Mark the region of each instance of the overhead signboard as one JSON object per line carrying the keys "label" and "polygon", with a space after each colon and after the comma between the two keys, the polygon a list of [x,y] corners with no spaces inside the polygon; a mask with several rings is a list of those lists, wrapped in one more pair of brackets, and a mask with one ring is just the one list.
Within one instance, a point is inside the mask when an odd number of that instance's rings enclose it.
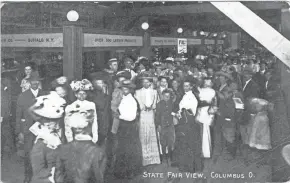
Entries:
{"label": "overhead signboard", "polygon": [[215,40],[207,39],[205,39],[204,42],[204,44],[208,45],[212,45],[215,44]]}
{"label": "overhead signboard", "polygon": [[140,36],[133,36],[115,35],[96,34],[84,34],[84,47],[131,47],[142,46],[143,44],[143,38]]}
{"label": "overhead signboard", "polygon": [[4,47],[63,47],[63,34],[61,33],[53,33],[49,34],[2,34],[1,37],[1,46]]}
{"label": "overhead signboard", "polygon": [[178,39],[178,54],[187,53],[187,39]]}
{"label": "overhead signboard", "polygon": [[[178,41],[178,38],[161,37],[152,37],[150,38],[151,46],[173,46],[177,45]],[[188,45],[200,45],[201,43],[201,39],[187,39],[187,46]],[[180,38],[182,39],[186,39],[187,38]]]}
{"label": "overhead signboard", "polygon": [[177,38],[161,37],[152,37],[150,38],[151,46],[166,46],[177,45]]}
{"label": "overhead signboard", "polygon": [[223,44],[224,44],[224,40],[217,40],[217,44],[220,44],[218,45]]}
{"label": "overhead signboard", "polygon": [[201,45],[202,43],[201,39],[187,39],[187,44],[190,45]]}

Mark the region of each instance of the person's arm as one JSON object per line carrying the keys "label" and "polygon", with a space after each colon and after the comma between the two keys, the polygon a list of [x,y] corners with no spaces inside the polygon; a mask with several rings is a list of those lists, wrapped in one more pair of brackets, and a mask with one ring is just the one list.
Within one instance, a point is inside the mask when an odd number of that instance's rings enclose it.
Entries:
{"label": "person's arm", "polygon": [[152,105],[152,109],[155,110],[156,108],[158,95],[156,90],[152,90],[154,91],[154,95],[153,93],[154,97],[153,104]]}
{"label": "person's arm", "polygon": [[137,90],[135,94],[135,97],[139,104],[141,112],[143,110],[145,110],[145,105],[143,104],[141,95],[140,91]]}

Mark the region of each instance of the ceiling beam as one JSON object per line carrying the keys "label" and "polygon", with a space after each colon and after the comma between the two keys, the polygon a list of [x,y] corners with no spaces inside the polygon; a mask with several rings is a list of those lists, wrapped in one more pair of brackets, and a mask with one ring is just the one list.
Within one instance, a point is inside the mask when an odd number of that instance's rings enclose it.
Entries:
{"label": "ceiling beam", "polygon": [[[155,15],[175,15],[186,14],[207,13],[219,13],[220,11],[211,4],[209,3],[202,3],[200,4],[183,5],[167,6],[161,6],[142,8],[138,8],[132,9],[131,16],[136,16]],[[285,6],[285,2],[244,2],[245,6],[246,6],[252,10],[259,10],[278,9],[282,9],[283,6]],[[120,12],[120,13],[112,15],[108,15],[111,16],[129,16],[127,15],[129,14]]]}

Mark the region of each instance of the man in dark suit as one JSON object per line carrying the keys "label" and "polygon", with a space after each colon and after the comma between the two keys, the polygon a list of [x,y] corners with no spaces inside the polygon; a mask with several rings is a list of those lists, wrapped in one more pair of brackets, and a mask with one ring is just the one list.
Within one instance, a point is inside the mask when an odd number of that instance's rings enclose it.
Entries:
{"label": "man in dark suit", "polygon": [[250,98],[259,98],[260,96],[260,88],[259,86],[252,78],[254,74],[253,69],[249,67],[245,67],[243,71],[243,93],[245,100],[249,99]]}
{"label": "man in dark suit", "polygon": [[20,141],[24,142],[24,160],[25,174],[25,178],[24,183],[28,183],[31,181],[32,175],[32,169],[30,161],[30,152],[33,146],[34,140],[35,140],[35,136],[29,131],[29,129],[34,123],[34,121],[28,110],[35,102],[35,98],[39,96],[44,95],[44,92],[40,89],[39,88],[39,78],[35,77],[29,79],[30,85],[31,83],[31,88],[24,92],[20,94],[17,100],[16,119],[16,134],[18,134],[18,137]]}
{"label": "man in dark suit", "polygon": [[273,102],[279,94],[280,86],[278,81],[273,76],[273,70],[267,70],[265,73],[265,82],[263,84],[263,88],[264,94],[263,98],[269,101],[269,102]]}
{"label": "man in dark suit", "polygon": [[266,79],[265,75],[267,70],[266,67],[266,63],[262,62],[260,65],[260,69],[259,72],[258,72],[253,76],[253,80],[258,84],[261,89],[260,95],[261,99],[262,97],[263,99],[265,94],[263,89],[264,87],[264,85],[266,81]]}

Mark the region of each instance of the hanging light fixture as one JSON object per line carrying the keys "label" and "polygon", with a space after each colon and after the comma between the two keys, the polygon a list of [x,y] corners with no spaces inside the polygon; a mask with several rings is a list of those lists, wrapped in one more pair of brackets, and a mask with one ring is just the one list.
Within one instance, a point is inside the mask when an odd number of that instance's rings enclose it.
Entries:
{"label": "hanging light fixture", "polygon": [[67,19],[72,22],[74,22],[78,20],[79,19],[79,15],[77,11],[73,10],[72,10],[68,12],[67,15]]}
{"label": "hanging light fixture", "polygon": [[149,28],[149,24],[147,22],[143,22],[145,23],[142,23],[141,27],[143,30],[147,30]]}
{"label": "hanging light fixture", "polygon": [[217,33],[213,33],[212,37],[213,35],[213,37],[217,37]]}
{"label": "hanging light fixture", "polygon": [[204,31],[200,31],[200,35],[205,35],[205,32]]}
{"label": "hanging light fixture", "polygon": [[178,27],[177,32],[181,34],[183,31],[183,29],[181,28],[179,28]]}

